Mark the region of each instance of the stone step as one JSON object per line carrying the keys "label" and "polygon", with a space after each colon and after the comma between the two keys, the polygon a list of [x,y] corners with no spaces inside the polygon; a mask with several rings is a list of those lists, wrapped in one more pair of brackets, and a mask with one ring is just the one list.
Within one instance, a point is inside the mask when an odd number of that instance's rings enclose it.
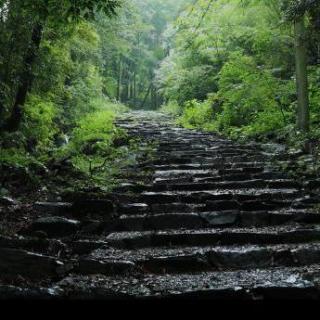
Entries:
{"label": "stone step", "polygon": [[207,201],[206,206],[206,210],[216,211],[227,210],[252,211],[269,211],[284,208],[290,208],[293,202],[292,200],[274,200],[270,201],[261,199],[258,200],[252,200],[244,201],[240,202],[235,200],[225,200]]}
{"label": "stone step", "polygon": [[124,259],[120,260],[110,259],[93,259],[90,255],[89,257],[83,258],[79,260],[78,265],[73,271],[75,273],[87,275],[90,274],[118,275],[128,275],[136,271],[137,267],[134,262],[124,260]]}
{"label": "stone step", "polygon": [[34,205],[34,209],[41,214],[47,215],[48,214],[58,216],[62,215],[63,216],[70,214],[72,211],[72,203],[56,202],[36,202]]}
{"label": "stone step", "polygon": [[212,172],[211,174],[204,175],[197,177],[191,175],[167,177],[163,178],[158,178],[160,177],[154,179],[154,184],[169,185],[182,184],[199,183],[208,184],[220,182],[224,181],[227,182],[238,182],[252,180],[269,180],[273,181],[286,180],[287,178],[285,174],[277,173],[271,173],[251,174],[243,173],[226,175],[222,176]]}
{"label": "stone step", "polygon": [[237,174],[243,174],[247,175],[256,174],[261,174],[265,171],[265,167],[246,167],[248,168],[232,169],[223,169],[219,170],[215,169],[205,170],[201,169],[191,170],[167,170],[155,171],[154,176],[156,178],[162,178],[185,177],[187,176],[197,178],[204,178],[217,175],[222,176],[227,176]]}
{"label": "stone step", "polygon": [[123,215],[130,214],[130,215],[143,214],[149,213],[151,210],[150,206],[149,206],[145,203],[133,203],[129,204],[120,204],[117,209],[117,211],[118,213]]}
{"label": "stone step", "polygon": [[105,247],[109,244],[107,242],[100,239],[101,240],[87,239],[81,239],[83,240],[78,240],[72,241],[68,243],[71,249],[73,254],[79,255],[83,255],[88,254],[93,251],[102,248],[100,247]]}
{"label": "stone step", "polygon": [[184,171],[193,170],[213,170],[217,169],[221,170],[230,169],[241,169],[258,167],[258,168],[262,167],[266,167],[266,163],[264,162],[238,162],[236,163],[228,162],[221,161],[221,163],[205,164],[200,164],[202,163],[197,164],[181,165],[173,165],[175,164],[169,165],[149,165],[141,164],[140,169],[143,170],[167,171],[174,170],[186,170]]}
{"label": "stone step", "polygon": [[207,225],[209,225],[199,214],[193,213],[174,213],[168,214],[141,215],[129,215],[121,216],[118,222],[117,229],[120,231],[137,231],[154,230],[177,229],[194,229],[203,228]]}
{"label": "stone step", "polygon": [[[245,153],[252,154],[261,154],[260,150],[246,146],[238,146],[227,143],[227,144],[219,142],[215,140],[214,144],[215,146],[206,147],[204,151],[202,148],[196,149],[198,155],[198,152],[201,156],[203,152],[204,155],[220,154],[220,152],[226,154],[233,154],[240,155]],[[182,151],[176,150],[178,155],[183,154],[181,155],[195,156],[194,149],[192,150],[186,150]],[[167,152],[161,151],[161,145],[160,145],[159,149],[159,153],[161,152],[161,154],[166,155],[170,155],[171,153],[172,152]]]}
{"label": "stone step", "polygon": [[172,230],[153,232],[119,232],[110,234],[107,238],[107,242],[113,247],[118,248],[126,248],[135,249],[147,247],[178,246],[198,246],[223,245],[266,244],[278,244],[320,241],[320,227],[284,226],[275,226],[277,227],[255,228],[235,228],[215,229],[181,230]]}
{"label": "stone step", "polygon": [[150,213],[154,214],[175,213],[192,213],[205,211],[205,205],[204,203],[200,204],[181,203],[176,203],[172,202],[174,203],[164,204],[157,203],[149,205],[150,211]]}
{"label": "stone step", "polygon": [[191,212],[187,213],[162,213],[138,215],[122,215],[117,222],[116,227],[117,231],[148,231],[174,229],[199,229],[203,228],[242,227],[263,227],[281,225],[297,222],[307,224],[320,224],[320,214],[303,211],[287,210],[279,211],[252,211],[250,212],[234,210],[225,211],[216,211],[196,213]]}
{"label": "stone step", "polygon": [[40,300],[52,301],[53,299],[57,299],[59,296],[58,292],[51,288],[44,288],[40,287],[32,288],[24,288],[11,285],[0,285],[0,300],[5,301],[14,301],[18,300],[21,301],[25,300],[42,301]]}
{"label": "stone step", "polygon": [[155,178],[168,178],[187,177],[185,176],[198,178],[205,177],[209,177],[207,176],[218,174],[218,170],[204,170],[201,169],[197,170],[177,170],[159,171],[155,171],[154,175],[152,176]]}
{"label": "stone step", "polygon": [[302,186],[297,182],[291,179],[269,180],[256,179],[252,179],[252,180],[215,182],[214,183],[198,182],[193,183],[169,184],[170,185],[162,184],[158,184],[151,186],[133,186],[132,188],[128,188],[127,191],[136,192],[143,192],[143,190],[151,192],[178,191],[201,191],[205,190],[228,189],[248,189],[253,188],[288,189],[298,189]]}
{"label": "stone step", "polygon": [[156,160],[152,160],[147,164],[154,165],[184,165],[193,164],[212,165],[224,163],[232,163],[237,164],[235,163],[258,162],[264,162],[270,159],[265,156],[238,156],[234,154],[233,155],[221,153],[218,157],[202,157],[195,155],[192,157],[178,157],[174,156],[168,157],[162,159],[158,157]]}
{"label": "stone step", "polygon": [[133,202],[139,202],[149,204],[147,205],[158,204],[182,203],[191,204],[203,204],[208,201],[231,200],[247,201],[251,200],[262,201],[272,200],[275,201],[285,199],[290,200],[300,196],[300,192],[295,189],[276,189],[260,188],[258,189],[243,189],[223,190],[215,191],[211,190],[197,191],[152,192],[146,192],[136,196],[132,196]]}
{"label": "stone step", "polygon": [[252,179],[252,180],[213,182],[209,183],[205,182],[198,182],[176,183],[166,184],[160,183],[151,185],[137,184],[126,183],[114,189],[114,192],[125,193],[161,192],[170,191],[198,191],[224,189],[232,190],[235,189],[267,188],[274,189],[301,189],[302,187],[299,183],[291,179],[278,179],[274,180]]}
{"label": "stone step", "polygon": [[320,267],[316,265],[308,268],[279,268],[260,270],[228,271],[222,272],[208,272],[193,274],[146,275],[137,277],[133,276],[123,277],[111,277],[99,275],[88,276],[74,275],[66,278],[53,287],[53,291],[59,291],[64,299],[100,300],[121,299],[180,299],[243,300],[258,300],[279,299],[283,300],[292,299],[319,299],[319,291],[317,285],[317,278],[316,274]]}
{"label": "stone step", "polygon": [[64,261],[60,260],[56,258],[18,249],[0,248],[0,274],[8,279],[15,279],[20,276],[29,278],[33,279],[37,279],[56,278],[59,274],[67,270],[69,267],[65,265]]}
{"label": "stone step", "polygon": [[53,238],[59,238],[71,236],[77,233],[80,229],[81,225],[80,221],[63,218],[64,217],[48,216],[50,217],[45,217],[37,219],[26,229],[21,231],[23,234],[30,235],[35,235],[40,232],[45,233],[46,237]]}
{"label": "stone step", "polygon": [[183,159],[202,158],[206,158],[210,159],[218,157],[221,158],[222,156],[225,157],[237,157],[240,155],[238,154],[249,156],[262,156],[262,155],[254,151],[250,150],[245,150],[245,149],[238,152],[239,151],[229,150],[206,150],[209,149],[207,147],[205,151],[204,149],[192,150],[193,151],[187,150],[181,151],[177,150],[171,151],[162,151],[157,149],[156,154],[156,156],[160,159],[165,159],[172,158],[173,160],[177,160],[183,158]]}
{"label": "stone step", "polygon": [[30,252],[44,254],[51,256],[63,256],[67,250],[66,244],[60,240],[40,238],[40,237],[31,238],[19,236],[10,237],[0,236],[0,248],[5,249],[17,249],[24,250]]}
{"label": "stone step", "polygon": [[137,250],[118,250],[106,248],[99,249],[80,259],[79,263],[80,267],[76,272],[84,274],[120,274],[135,269],[140,269],[145,273],[155,273],[160,274],[211,271],[259,269],[263,269],[279,267],[298,267],[320,263],[320,242],[306,244],[262,245],[264,246],[255,245],[235,246],[199,247],[149,248]]}

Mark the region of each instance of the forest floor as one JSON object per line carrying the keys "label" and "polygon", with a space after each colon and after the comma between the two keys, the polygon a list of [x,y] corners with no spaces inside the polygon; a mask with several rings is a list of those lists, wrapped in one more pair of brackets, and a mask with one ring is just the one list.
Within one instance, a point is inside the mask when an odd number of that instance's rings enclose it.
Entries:
{"label": "forest floor", "polygon": [[3,197],[0,208],[0,298],[59,299],[203,298],[259,300],[274,298],[308,298],[319,299],[320,271],[320,180],[307,175],[300,179],[286,173],[294,170],[296,155],[274,144],[238,143],[214,134],[176,127],[173,120],[164,114],[149,112],[132,112],[119,118],[116,123],[134,138],[139,138],[142,149],[152,148],[153,157],[148,157],[122,171],[117,178],[118,186],[108,193],[95,189],[63,193],[50,198],[48,191],[28,192],[20,202]]}

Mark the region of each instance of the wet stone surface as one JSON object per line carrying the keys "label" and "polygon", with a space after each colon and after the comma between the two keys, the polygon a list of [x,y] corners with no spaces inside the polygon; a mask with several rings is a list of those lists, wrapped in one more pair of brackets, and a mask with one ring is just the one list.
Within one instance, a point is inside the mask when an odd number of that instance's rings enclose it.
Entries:
{"label": "wet stone surface", "polygon": [[252,299],[256,297],[261,299],[272,298],[288,299],[293,298],[307,299],[305,298],[318,299],[318,295],[317,290],[311,281],[304,279],[304,270],[284,268],[283,269],[267,270],[240,271],[234,272],[221,272],[194,274],[168,275],[160,276],[150,275],[142,277],[128,277],[125,279],[118,277],[111,278],[100,275],[88,277],[82,276],[72,276],[65,279],[57,285],[64,290],[65,296],[70,299],[104,299],[151,298],[199,298],[222,299]]}
{"label": "wet stone surface", "polygon": [[[229,299],[252,300],[275,299],[320,299],[320,214],[318,210],[320,199],[316,191],[320,183],[315,177],[301,185],[288,177],[272,159],[276,158],[283,164],[291,160],[283,146],[236,143],[215,134],[178,128],[169,116],[152,112],[132,112],[117,118],[117,125],[126,130],[131,137],[141,139],[141,148],[149,148],[148,143],[153,143],[154,154],[152,159],[143,159],[139,165],[129,168],[119,175],[119,187],[109,194],[86,191],[75,194],[60,195],[63,202],[48,202],[44,200],[34,204],[33,222],[24,228],[15,236],[0,236],[0,299],[181,299]],[[1,198],[0,202],[15,207],[16,200]]]}
{"label": "wet stone surface", "polygon": [[76,220],[72,220],[61,217],[52,217],[48,217],[36,219],[25,233],[36,234],[42,232],[51,238],[58,237],[70,236],[78,231],[80,226],[80,222]]}

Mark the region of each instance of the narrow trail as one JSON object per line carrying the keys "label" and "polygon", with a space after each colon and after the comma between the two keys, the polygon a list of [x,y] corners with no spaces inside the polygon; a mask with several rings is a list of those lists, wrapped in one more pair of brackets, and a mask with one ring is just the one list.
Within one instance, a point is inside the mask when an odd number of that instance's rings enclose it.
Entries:
{"label": "narrow trail", "polygon": [[[92,199],[89,194],[81,196],[73,202],[55,203],[40,203],[36,205],[42,217],[34,222],[23,237],[12,239],[0,238],[0,272],[9,276],[19,274],[32,280],[29,286],[9,285],[7,280],[0,281],[0,297],[93,299],[132,298],[213,298],[222,299],[319,298],[320,272],[320,214],[312,207],[320,202],[314,190],[310,190],[308,182],[302,185],[286,176],[270,160],[276,155],[266,153],[261,146],[254,144],[241,145],[213,135],[174,127],[170,118],[162,114],[134,112],[117,121],[117,125],[127,130],[132,137],[141,137],[143,145],[152,141],[156,143],[154,160],[145,161],[125,177],[126,182],[111,194],[101,199]],[[288,155],[278,154],[278,160],[288,161]]]}

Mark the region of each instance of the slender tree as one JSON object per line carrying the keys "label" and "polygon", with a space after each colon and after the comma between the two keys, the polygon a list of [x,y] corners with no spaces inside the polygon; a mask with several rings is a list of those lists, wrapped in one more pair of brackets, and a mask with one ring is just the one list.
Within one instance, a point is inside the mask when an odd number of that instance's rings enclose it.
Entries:
{"label": "slender tree", "polygon": [[304,132],[308,132],[310,129],[310,115],[309,100],[308,79],[307,64],[308,66],[307,47],[307,39],[305,23],[306,14],[315,8],[319,6],[319,0],[301,0],[297,1],[287,0],[283,0],[283,4],[285,7],[287,17],[294,22],[295,46],[296,74],[296,79],[298,103],[297,122],[298,129]]}

